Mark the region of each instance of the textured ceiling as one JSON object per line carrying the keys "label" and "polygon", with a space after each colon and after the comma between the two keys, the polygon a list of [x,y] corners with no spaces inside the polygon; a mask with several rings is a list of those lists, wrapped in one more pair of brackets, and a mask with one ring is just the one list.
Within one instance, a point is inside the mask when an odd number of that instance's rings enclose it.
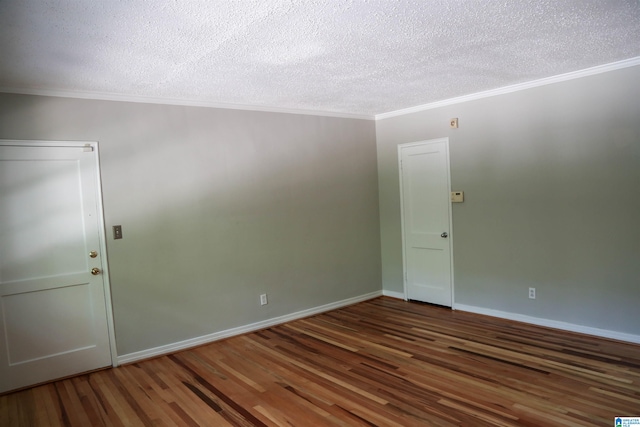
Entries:
{"label": "textured ceiling", "polygon": [[640,0],[292,0],[217,0],[203,1],[171,0],[0,0],[0,91],[49,91],[130,97],[149,97],[205,103],[355,114],[369,116],[556,75],[640,56]]}

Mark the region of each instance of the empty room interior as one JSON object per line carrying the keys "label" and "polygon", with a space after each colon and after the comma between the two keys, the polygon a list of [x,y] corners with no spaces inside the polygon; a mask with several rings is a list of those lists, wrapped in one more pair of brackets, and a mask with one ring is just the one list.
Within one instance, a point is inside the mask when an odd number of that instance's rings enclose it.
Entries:
{"label": "empty room interior", "polygon": [[212,425],[217,426],[580,426],[640,425],[640,385],[640,4],[637,0],[479,1],[348,0],[191,2],[2,0],[0,10],[0,426]]}

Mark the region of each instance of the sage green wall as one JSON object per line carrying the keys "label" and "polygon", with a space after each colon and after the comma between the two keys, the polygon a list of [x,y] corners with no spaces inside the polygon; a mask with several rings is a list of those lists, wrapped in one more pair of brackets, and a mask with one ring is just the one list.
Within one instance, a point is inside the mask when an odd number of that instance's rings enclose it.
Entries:
{"label": "sage green wall", "polygon": [[[105,219],[108,231],[115,224],[122,224],[124,239],[114,241],[109,232],[107,242],[118,354],[122,355],[212,333],[381,290],[379,226],[375,126],[373,121],[301,115],[4,94],[0,94],[0,139],[85,140],[99,142]],[[267,292],[270,304],[260,307],[258,297]]]}
{"label": "sage green wall", "polygon": [[[633,67],[517,92],[381,120],[376,123],[380,201],[383,290],[403,292],[400,206],[397,160],[397,144],[449,136],[452,189],[465,191],[465,203],[452,204],[455,295],[455,303],[632,334],[640,335],[640,161],[640,67]],[[459,129],[449,130],[449,118],[459,117]],[[537,300],[527,299],[528,287],[537,287]]]}

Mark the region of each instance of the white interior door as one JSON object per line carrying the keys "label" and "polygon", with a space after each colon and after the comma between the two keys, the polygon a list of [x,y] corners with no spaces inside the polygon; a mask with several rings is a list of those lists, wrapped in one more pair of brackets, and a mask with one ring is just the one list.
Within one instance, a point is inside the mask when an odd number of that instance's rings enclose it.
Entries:
{"label": "white interior door", "polygon": [[104,256],[101,252],[98,180],[96,154],[92,147],[73,146],[59,147],[37,145],[29,146],[0,141],[0,392],[27,386],[111,365],[112,361],[109,340],[105,286],[102,273]]}
{"label": "white interior door", "polygon": [[450,196],[448,145],[448,139],[440,139],[418,143],[399,145],[403,233],[403,248],[405,275],[405,295],[407,299],[432,303],[452,307],[452,280]]}

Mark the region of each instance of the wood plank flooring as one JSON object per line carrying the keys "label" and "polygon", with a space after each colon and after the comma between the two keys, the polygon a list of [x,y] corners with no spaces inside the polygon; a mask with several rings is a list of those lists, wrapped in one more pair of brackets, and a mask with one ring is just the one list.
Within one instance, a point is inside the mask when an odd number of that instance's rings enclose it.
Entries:
{"label": "wood plank flooring", "polygon": [[570,333],[383,297],[367,302],[178,353],[0,396],[0,426],[463,426],[613,426],[614,416],[640,416],[640,346]]}

